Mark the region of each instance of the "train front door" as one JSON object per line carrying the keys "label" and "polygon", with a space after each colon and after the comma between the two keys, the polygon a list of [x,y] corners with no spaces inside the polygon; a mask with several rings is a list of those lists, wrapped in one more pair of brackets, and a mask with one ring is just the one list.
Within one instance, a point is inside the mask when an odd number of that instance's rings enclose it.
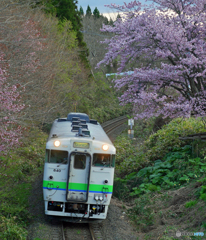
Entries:
{"label": "train front door", "polygon": [[68,178],[67,201],[74,202],[87,202],[88,198],[89,185],[90,165],[91,159],[90,155],[82,153],[72,153],[70,157],[69,171]]}

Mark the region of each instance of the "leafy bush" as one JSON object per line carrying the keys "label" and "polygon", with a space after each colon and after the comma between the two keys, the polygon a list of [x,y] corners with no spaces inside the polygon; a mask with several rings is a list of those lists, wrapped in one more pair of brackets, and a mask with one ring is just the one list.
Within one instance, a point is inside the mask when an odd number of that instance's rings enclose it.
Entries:
{"label": "leafy bush", "polygon": [[147,194],[145,194],[135,200],[135,204],[133,208],[128,211],[129,216],[137,225],[138,229],[140,229],[144,231],[149,227],[147,226],[153,225],[154,213],[153,209],[149,206],[151,203],[150,196]]}
{"label": "leafy bush", "polygon": [[[179,136],[185,136],[190,134],[204,131],[204,123],[199,119],[175,119],[156,133],[151,135],[142,145],[135,146],[133,142],[124,136],[119,137],[116,142],[117,152],[117,159],[116,164],[117,174],[120,178],[115,178],[116,185],[121,186],[128,191],[126,196],[140,196],[143,194],[155,191],[159,191],[162,189],[169,189],[176,188],[195,180],[206,173],[206,158],[200,157],[194,157],[193,149],[191,145],[185,145],[187,142],[179,140]],[[204,200],[206,195],[206,192],[202,191],[199,197]],[[157,156],[157,151],[160,154]],[[204,146],[202,148],[204,151]]]}
{"label": "leafy bush", "polygon": [[162,127],[162,129],[157,131],[156,133],[151,135],[145,142],[144,146],[147,151],[145,155],[145,159],[147,158],[151,161],[157,160],[157,159],[161,158],[170,151],[175,148],[180,147],[185,145],[185,141],[180,140],[179,137],[183,137],[188,135],[205,131],[203,122],[202,122],[201,118],[195,119],[196,118],[182,119],[178,118],[173,120],[168,124]]}
{"label": "leafy bush", "polygon": [[162,128],[162,126],[169,123],[169,119],[164,119],[160,117],[152,117],[152,118],[145,120],[140,119],[136,120],[135,119],[134,130],[134,134],[135,138],[141,139],[142,140],[146,140],[150,135],[155,133],[156,132],[160,129]]}
{"label": "leafy bush", "polygon": [[0,239],[5,240],[26,240],[27,232],[24,228],[24,227],[16,223],[16,219],[15,217],[9,218],[3,217],[5,216],[0,216]]}
{"label": "leafy bush", "polygon": [[33,178],[42,171],[43,167],[45,150],[46,135],[36,128],[34,129],[28,129],[28,135],[24,138],[20,148],[12,151],[6,156],[0,156],[0,162],[1,166],[0,171],[0,239],[4,240],[5,239],[13,240],[22,239],[26,239],[26,231],[25,229],[31,218],[28,211],[28,198],[31,193],[31,189]]}
{"label": "leafy bush", "polygon": [[[159,191],[162,189],[168,189],[175,188],[188,183],[193,180],[196,179],[206,173],[206,163],[205,159],[195,158],[191,158],[191,145],[187,145],[181,148],[177,148],[171,152],[166,155],[163,159],[164,161],[160,160],[156,160],[154,164],[151,166],[146,167],[137,172],[134,172],[128,175],[126,175],[124,179],[121,179],[121,181],[130,186],[132,181],[138,183],[134,188],[133,186],[130,196],[139,196],[143,194],[155,191]],[[203,199],[206,192],[206,187],[203,186],[200,194],[202,199]]]}
{"label": "leafy bush", "polygon": [[124,200],[128,198],[129,196],[130,189],[129,188],[127,184],[125,184],[126,182],[126,180],[120,178],[116,178],[115,180],[114,178],[113,192],[114,196],[118,198],[119,199]]}
{"label": "leafy bush", "polygon": [[197,200],[192,200],[188,202],[186,202],[185,207],[188,208],[195,206],[197,204]]}
{"label": "leafy bush", "polygon": [[133,190],[133,192],[129,194],[131,195],[129,196],[138,196],[143,194],[152,192],[159,191],[161,190],[160,186],[157,186],[153,184],[149,183],[144,183],[140,184],[138,187],[134,187]]}
{"label": "leafy bush", "polygon": [[[182,147],[188,143],[179,139],[179,137],[183,137],[192,134],[205,131],[203,123],[200,118],[196,119],[192,118],[188,119],[182,119],[178,118],[173,120],[155,133],[150,135],[142,144],[136,144],[126,136],[124,135],[117,138],[114,144],[117,149],[116,163],[116,168],[120,176],[124,176],[140,169],[146,166],[150,165],[156,161],[164,158],[166,154],[178,148]],[[204,146],[201,150],[203,154],[205,150]]]}
{"label": "leafy bush", "polygon": [[199,198],[205,201],[206,201],[206,187],[204,184],[201,188],[200,194]]}

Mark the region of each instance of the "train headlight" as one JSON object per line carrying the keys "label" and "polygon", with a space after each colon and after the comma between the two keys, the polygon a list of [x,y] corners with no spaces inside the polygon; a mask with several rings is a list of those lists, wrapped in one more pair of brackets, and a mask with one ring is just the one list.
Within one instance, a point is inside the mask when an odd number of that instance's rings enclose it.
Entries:
{"label": "train headlight", "polygon": [[105,145],[102,145],[102,149],[105,151],[107,151],[109,147],[107,144],[103,144]]}
{"label": "train headlight", "polygon": [[54,146],[57,147],[59,147],[61,143],[59,142],[61,141],[57,140],[54,142]]}

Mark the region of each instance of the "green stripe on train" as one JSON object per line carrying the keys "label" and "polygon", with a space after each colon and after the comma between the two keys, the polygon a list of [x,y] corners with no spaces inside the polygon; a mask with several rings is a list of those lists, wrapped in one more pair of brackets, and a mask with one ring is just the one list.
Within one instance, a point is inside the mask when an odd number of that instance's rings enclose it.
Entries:
{"label": "green stripe on train", "polygon": [[90,184],[89,191],[93,191],[104,192],[112,192],[113,190],[113,185],[104,185]]}
{"label": "green stripe on train", "polygon": [[58,185],[58,188],[63,189],[67,190],[66,189],[66,182],[61,182],[49,181],[45,181],[44,179],[43,183],[43,187],[53,188],[57,188]]}
{"label": "green stripe on train", "polygon": [[[89,189],[89,191],[97,191],[101,192],[103,191],[108,192],[112,192],[113,190],[113,186],[111,185],[106,185],[90,184]],[[66,191],[66,187],[67,183],[65,182],[48,181],[44,180],[43,183],[43,187],[53,188],[57,188],[57,186],[61,189],[65,189]],[[69,189],[82,190],[87,190],[87,184],[79,183],[70,183],[69,185]]]}

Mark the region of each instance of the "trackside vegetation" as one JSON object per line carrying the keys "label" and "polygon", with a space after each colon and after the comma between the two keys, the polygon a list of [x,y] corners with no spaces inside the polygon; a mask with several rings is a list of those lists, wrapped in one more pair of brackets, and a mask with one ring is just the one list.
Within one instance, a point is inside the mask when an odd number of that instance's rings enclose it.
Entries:
{"label": "trackside vegetation", "polygon": [[26,239],[27,235],[27,229],[30,222],[33,219],[28,210],[29,202],[29,197],[31,194],[32,184],[37,175],[43,172],[43,168],[45,149],[45,145],[47,134],[44,133],[37,128],[33,128],[31,129],[27,129],[27,136],[25,136],[24,141],[18,149],[11,151],[5,156],[0,156],[0,165],[1,163],[0,173],[0,239],[5,240],[22,240]]}
{"label": "trackside vegetation", "polygon": [[[133,144],[132,143],[125,134],[116,140],[117,154],[117,160],[116,158],[118,173],[126,175],[130,173],[135,169],[138,170],[144,166],[152,164],[157,160],[163,160],[168,152],[174,151],[188,144],[188,142],[183,141],[178,138],[183,137],[194,133],[205,132],[204,124],[200,118],[197,119],[193,118],[186,119],[178,118],[173,120],[169,123],[165,125],[160,129],[156,132],[153,131],[154,120],[149,123],[148,122],[137,124],[139,126],[134,129],[137,139]],[[201,151],[205,151],[204,147]]]}
{"label": "trackside vegetation", "polygon": [[[150,122],[137,124],[135,129],[136,135],[136,140],[129,140],[126,134],[119,136],[115,142],[117,150],[116,171],[116,175],[114,187],[114,195],[125,202],[130,204],[128,212],[129,217],[135,222],[138,230],[145,233],[145,239],[155,239],[150,236],[152,229],[158,228],[157,222],[164,217],[168,220],[163,224],[165,227],[173,227],[173,232],[178,229],[178,219],[183,219],[183,224],[191,217],[187,209],[192,209],[193,214],[200,209],[205,212],[206,190],[206,156],[205,158],[206,147],[205,142],[198,140],[180,140],[179,137],[183,137],[193,133],[205,132],[204,121],[200,118],[188,118],[190,119],[177,118],[166,124],[160,129],[153,133],[154,125],[154,120],[150,119]],[[203,214],[198,223],[198,229],[195,228],[195,217],[187,225],[187,231],[200,231],[205,232],[205,215]],[[177,195],[180,199],[174,203],[178,205],[177,210],[181,205],[181,214],[178,215],[175,208],[171,208]],[[162,230],[162,239],[176,239],[166,237],[167,233]],[[173,216],[173,221],[172,225],[168,226],[171,216]],[[165,207],[167,205],[170,210]],[[175,223],[174,218],[177,219]]]}

